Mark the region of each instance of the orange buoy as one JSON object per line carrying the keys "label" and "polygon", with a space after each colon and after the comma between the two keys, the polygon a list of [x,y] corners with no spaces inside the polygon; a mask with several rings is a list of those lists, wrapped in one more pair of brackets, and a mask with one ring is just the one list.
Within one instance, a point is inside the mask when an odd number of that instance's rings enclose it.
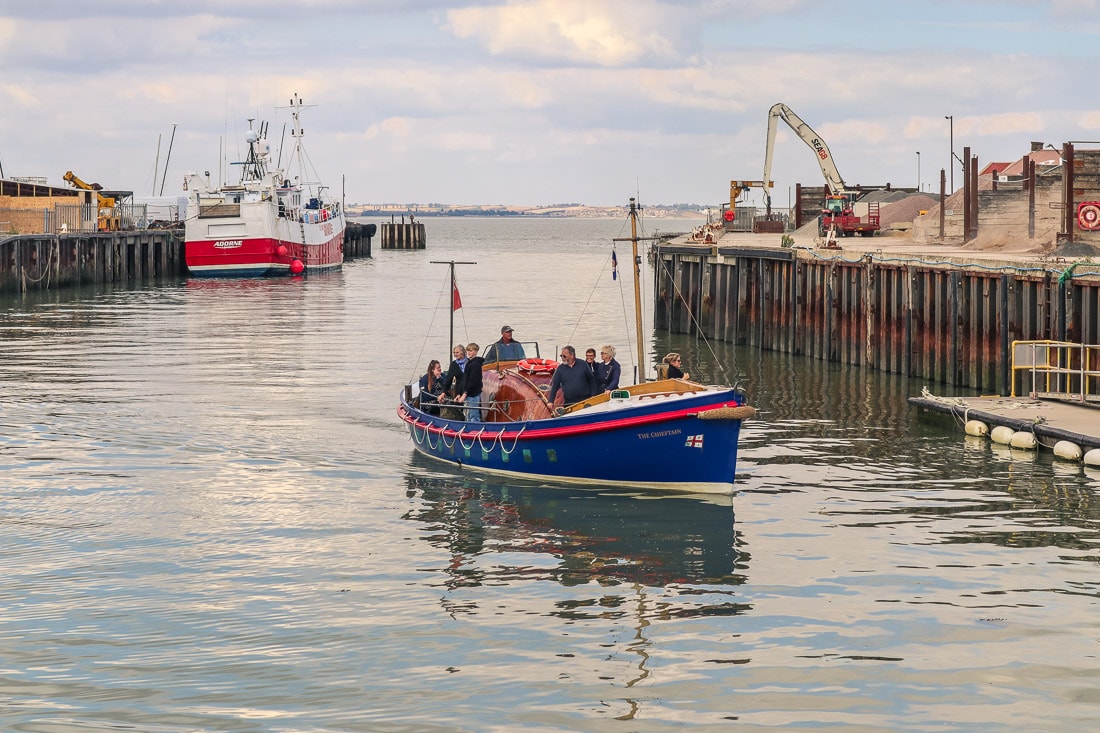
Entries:
{"label": "orange buoy", "polygon": [[526,358],[518,361],[517,365],[520,370],[535,373],[543,373],[553,371],[557,366],[557,362],[550,359],[536,358]]}

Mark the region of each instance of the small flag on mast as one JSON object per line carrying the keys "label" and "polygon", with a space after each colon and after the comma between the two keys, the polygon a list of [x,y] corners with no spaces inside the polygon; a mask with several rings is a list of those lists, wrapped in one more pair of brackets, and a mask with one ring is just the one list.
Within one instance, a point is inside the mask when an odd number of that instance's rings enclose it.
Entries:
{"label": "small flag on mast", "polygon": [[614,248],[611,256],[612,274],[613,281],[617,279],[617,257]]}
{"label": "small flag on mast", "polygon": [[453,276],[452,277],[452,312],[459,310],[462,306],[460,295],[457,285]]}

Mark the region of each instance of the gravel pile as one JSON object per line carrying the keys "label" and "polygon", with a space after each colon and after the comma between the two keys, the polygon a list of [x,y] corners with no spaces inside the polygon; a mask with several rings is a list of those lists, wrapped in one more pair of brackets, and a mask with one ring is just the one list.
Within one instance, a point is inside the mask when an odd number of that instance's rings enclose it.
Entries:
{"label": "gravel pile", "polygon": [[908,194],[889,202],[880,203],[880,228],[888,228],[897,223],[912,223],[919,215],[921,210],[930,211],[939,203],[937,199],[925,194]]}

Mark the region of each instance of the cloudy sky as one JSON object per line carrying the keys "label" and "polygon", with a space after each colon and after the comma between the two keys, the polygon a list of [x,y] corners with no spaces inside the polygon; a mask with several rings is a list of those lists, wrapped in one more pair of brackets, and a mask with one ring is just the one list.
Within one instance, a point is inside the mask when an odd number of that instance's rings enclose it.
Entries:
{"label": "cloudy sky", "polygon": [[[637,194],[644,203],[719,205],[728,195],[729,180],[762,176],[768,109],[785,102],[826,140],[847,183],[913,185],[934,186],[950,158],[951,114],[955,151],[969,145],[981,162],[1019,159],[1031,142],[1100,141],[1100,0],[814,0],[294,0],[113,0],[107,3],[0,0],[0,163],[6,176],[45,176],[57,186],[66,170],[107,187],[145,193],[177,194],[185,170],[219,170],[219,158],[236,160],[250,117],[270,121],[274,144],[289,117],[284,105],[294,91],[312,106],[303,113],[308,155],[323,179],[352,203],[618,204]],[[772,172],[779,204],[795,184],[821,185],[814,154],[781,123]],[[176,131],[167,175],[162,169],[174,123]]]}

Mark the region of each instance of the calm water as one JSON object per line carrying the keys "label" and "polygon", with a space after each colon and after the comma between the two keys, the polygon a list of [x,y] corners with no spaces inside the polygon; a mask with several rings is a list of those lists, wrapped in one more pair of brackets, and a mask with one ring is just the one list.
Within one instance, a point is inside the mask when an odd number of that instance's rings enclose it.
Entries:
{"label": "calm water", "polygon": [[[1100,722],[1100,475],[965,438],[958,426],[907,408],[921,382],[799,359],[655,334],[650,355],[679,349],[691,373],[713,376],[716,358],[739,374],[763,417],[744,429],[736,496],[723,500],[484,481],[417,457],[394,413],[399,385],[447,354],[446,267],[431,260],[478,261],[457,269],[463,305],[455,338],[489,344],[505,322],[543,347],[618,345],[625,372],[633,367],[624,315],[633,295],[609,278],[610,239],[628,234],[619,221],[429,220],[427,252],[380,252],[331,276],[250,282],[173,281],[140,288],[73,290],[0,300],[0,731],[645,731],[742,729],[959,731],[1086,730]],[[629,249],[619,246],[620,275],[629,276]]]}

